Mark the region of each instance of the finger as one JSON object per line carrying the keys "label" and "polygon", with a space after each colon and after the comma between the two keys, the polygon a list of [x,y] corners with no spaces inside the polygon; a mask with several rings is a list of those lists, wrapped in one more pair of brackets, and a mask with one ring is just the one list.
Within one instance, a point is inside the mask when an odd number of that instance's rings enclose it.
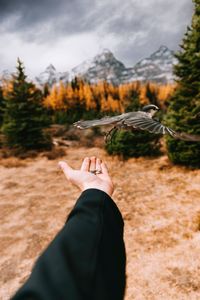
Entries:
{"label": "finger", "polygon": [[107,165],[103,162],[101,164],[101,169],[103,174],[109,177]]}
{"label": "finger", "polygon": [[101,171],[101,161],[98,157],[96,160],[96,165],[95,169],[98,171]]}
{"label": "finger", "polygon": [[62,161],[61,160],[58,164],[63,171],[67,179],[71,178],[70,177],[70,175],[73,170],[67,163],[68,162]]}
{"label": "finger", "polygon": [[95,158],[94,156],[90,158],[90,171],[94,171],[96,168],[96,156]]}
{"label": "finger", "polygon": [[82,164],[81,169],[81,171],[89,171],[90,165],[90,159],[87,157],[85,157]]}

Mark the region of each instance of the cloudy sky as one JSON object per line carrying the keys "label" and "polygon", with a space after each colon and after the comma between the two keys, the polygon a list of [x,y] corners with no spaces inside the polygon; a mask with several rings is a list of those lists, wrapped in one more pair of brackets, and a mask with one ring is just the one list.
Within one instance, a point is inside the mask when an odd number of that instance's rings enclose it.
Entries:
{"label": "cloudy sky", "polygon": [[192,0],[74,0],[0,0],[0,72],[5,69],[13,71],[18,57],[25,63],[26,73],[32,76],[41,72],[51,63],[55,66],[58,71],[67,71],[89,58],[101,52],[104,48],[108,48],[113,52],[117,59],[121,60],[126,66],[132,66],[139,60],[149,55],[153,52],[158,49],[160,45],[165,45],[173,50],[177,50],[187,26],[190,25],[193,8]]}

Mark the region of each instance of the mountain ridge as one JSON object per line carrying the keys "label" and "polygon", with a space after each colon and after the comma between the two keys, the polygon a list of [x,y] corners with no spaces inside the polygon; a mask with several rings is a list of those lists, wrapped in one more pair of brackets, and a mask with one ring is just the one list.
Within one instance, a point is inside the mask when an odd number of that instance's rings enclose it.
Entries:
{"label": "mountain ridge", "polygon": [[92,83],[96,83],[99,81],[105,81],[117,85],[137,81],[146,82],[150,81],[162,84],[174,82],[173,67],[177,62],[176,58],[174,56],[174,51],[170,50],[167,46],[161,45],[158,50],[154,52],[149,56],[140,60],[132,67],[126,67],[121,61],[117,59],[109,49],[104,49],[103,51],[92,58],[84,61],[80,64],[69,71],[63,72],[58,72],[52,63],[42,72],[37,76],[36,76],[34,81],[41,86],[47,84],[51,86],[62,80],[64,84],[76,77],[80,77]]}

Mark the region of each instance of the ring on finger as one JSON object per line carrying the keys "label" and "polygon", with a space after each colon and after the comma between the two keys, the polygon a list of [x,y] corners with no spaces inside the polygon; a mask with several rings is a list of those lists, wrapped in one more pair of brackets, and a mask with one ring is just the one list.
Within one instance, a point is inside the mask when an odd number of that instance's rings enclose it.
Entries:
{"label": "ring on finger", "polygon": [[96,170],[95,174],[101,174],[103,172],[100,170]]}
{"label": "ring on finger", "polygon": [[100,170],[92,170],[89,172],[95,175],[100,174],[103,172]]}

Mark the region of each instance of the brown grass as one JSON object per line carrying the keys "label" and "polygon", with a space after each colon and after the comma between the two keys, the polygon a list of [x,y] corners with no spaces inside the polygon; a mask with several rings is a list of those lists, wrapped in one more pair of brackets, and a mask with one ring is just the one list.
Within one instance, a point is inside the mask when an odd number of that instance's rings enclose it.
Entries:
{"label": "brown grass", "polygon": [[[113,197],[121,211],[125,222],[125,238],[127,254],[127,281],[126,300],[143,300],[200,299],[200,174],[200,170],[189,170],[185,168],[172,166],[166,156],[155,159],[130,159],[126,161],[121,161],[116,157],[109,157],[104,150],[98,148],[72,147],[66,147],[67,151],[64,157],[73,167],[79,167],[83,156],[96,155],[106,160],[114,180],[116,189]],[[79,194],[76,188],[67,183],[62,173],[58,171],[57,164],[59,158],[50,161],[45,157],[40,156],[22,161],[14,159],[1,159],[0,174],[1,185],[0,190],[0,220],[1,224],[0,239],[0,265],[1,273],[0,284],[1,288],[0,299],[7,300],[12,294],[25,280],[29,274],[36,258],[52,239],[63,225]]]}
{"label": "brown grass", "polygon": [[18,158],[12,157],[5,159],[1,159],[0,162],[1,166],[5,167],[6,168],[15,168],[26,167],[26,163],[27,165],[26,161],[22,160]]}
{"label": "brown grass", "polygon": [[41,157],[45,157],[49,159],[49,160],[53,160],[64,157],[66,154],[66,148],[64,147],[52,147],[54,148],[50,151],[45,152],[40,155]]}

